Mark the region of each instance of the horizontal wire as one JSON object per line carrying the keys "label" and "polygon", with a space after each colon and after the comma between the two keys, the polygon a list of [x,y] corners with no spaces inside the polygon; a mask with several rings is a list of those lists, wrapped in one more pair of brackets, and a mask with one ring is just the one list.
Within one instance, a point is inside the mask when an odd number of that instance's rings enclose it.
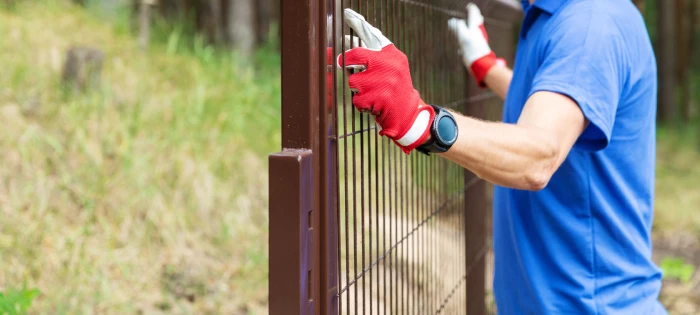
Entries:
{"label": "horizontal wire", "polygon": [[[359,134],[377,129],[376,126],[376,125],[371,127],[359,130],[349,133],[341,135],[337,137],[338,140],[353,136]],[[336,139],[336,136],[329,136],[329,139]]]}
{"label": "horizontal wire", "polygon": [[[433,11],[443,13],[451,17],[464,19],[468,16],[466,10],[462,11],[443,8],[438,6],[413,0],[399,0],[399,1],[407,4],[426,8]],[[514,21],[510,21],[493,18],[484,15],[485,24],[490,24],[496,26],[500,26],[505,27],[514,25]]]}
{"label": "horizontal wire", "polygon": [[438,214],[445,209],[447,205],[463,194],[481,179],[475,176],[470,182],[466,183],[465,188],[461,191],[455,194],[448,199],[433,212],[416,226],[397,243],[393,244],[391,248],[385,252],[351,281],[347,284],[339,291],[338,295],[342,294],[366,273],[375,266],[394,250],[397,246],[401,244],[416,231],[421,227],[427,223],[431,218]]}
{"label": "horizontal wire", "polygon": [[457,107],[461,105],[482,101],[493,98],[497,97],[496,93],[490,92],[487,92],[480,94],[464,99],[446,104],[441,107],[443,107],[448,109]]}

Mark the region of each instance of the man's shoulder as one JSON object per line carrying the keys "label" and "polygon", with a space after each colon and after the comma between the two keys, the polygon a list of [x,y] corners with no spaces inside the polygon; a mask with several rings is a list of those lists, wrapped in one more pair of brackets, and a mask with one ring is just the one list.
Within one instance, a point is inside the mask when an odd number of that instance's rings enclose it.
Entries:
{"label": "man's shoulder", "polygon": [[598,28],[616,28],[633,23],[644,23],[643,17],[631,0],[569,0],[553,17],[558,24],[569,26],[586,26]]}
{"label": "man's shoulder", "polygon": [[648,38],[643,18],[631,1],[625,0],[568,0],[551,18],[546,26],[545,34],[548,34],[542,39],[555,43],[568,44],[583,47],[591,44],[595,49],[599,49],[603,46],[622,48],[630,38],[639,39]]}

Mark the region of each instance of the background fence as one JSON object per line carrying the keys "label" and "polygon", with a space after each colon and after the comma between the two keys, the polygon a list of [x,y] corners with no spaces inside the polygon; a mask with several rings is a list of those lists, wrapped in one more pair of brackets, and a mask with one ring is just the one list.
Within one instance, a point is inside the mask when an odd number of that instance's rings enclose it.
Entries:
{"label": "background fence", "polygon": [[[345,73],[332,65],[331,57],[343,52],[341,38],[352,33],[342,20],[341,9],[350,7],[362,14],[409,57],[414,85],[425,101],[477,117],[498,119],[500,103],[492,93],[476,88],[462,65],[453,36],[447,29],[447,20],[452,17],[465,18],[467,1],[361,0],[282,0],[282,152],[270,155],[270,314],[485,314],[486,258],[488,250],[488,188],[486,183],[462,168],[438,157],[414,153],[407,157],[387,139],[378,136],[372,117],[354,111]],[[520,15],[518,1],[477,1],[485,15],[493,49],[512,63],[516,21]]]}

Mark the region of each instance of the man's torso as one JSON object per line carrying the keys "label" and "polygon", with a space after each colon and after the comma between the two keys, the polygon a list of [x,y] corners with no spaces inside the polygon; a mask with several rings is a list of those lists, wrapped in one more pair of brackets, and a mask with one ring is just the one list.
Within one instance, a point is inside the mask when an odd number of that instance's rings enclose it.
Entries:
{"label": "man's torso", "polygon": [[[661,274],[652,262],[650,233],[652,225],[655,151],[656,75],[655,60],[642,18],[629,0],[537,0],[534,6],[527,9],[515,64],[514,75],[504,109],[504,122],[515,123],[528,97],[534,92],[545,90],[567,94],[579,103],[592,126],[587,129],[543,191],[532,192],[496,187],[494,199],[494,246],[496,261],[494,287],[500,314],[653,314],[666,313],[657,301]],[[587,53],[570,57],[573,62],[558,64],[550,59],[568,49]]]}

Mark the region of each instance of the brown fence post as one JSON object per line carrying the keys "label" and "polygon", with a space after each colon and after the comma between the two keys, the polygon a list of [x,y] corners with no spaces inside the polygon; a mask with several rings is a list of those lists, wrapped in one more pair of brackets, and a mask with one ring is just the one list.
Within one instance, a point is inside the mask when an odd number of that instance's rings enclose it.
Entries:
{"label": "brown fence post", "polygon": [[326,32],[325,15],[326,2],[322,0],[281,0],[282,104],[282,152],[270,155],[269,161],[270,193],[270,273],[269,286],[270,302],[269,306],[270,314],[276,315],[329,314],[325,309],[329,305],[328,293],[334,284],[333,267],[324,257],[329,255],[335,257],[336,253],[329,253],[328,227],[329,223],[329,206],[333,198],[328,192],[333,177],[328,175],[328,143],[327,138],[328,122],[326,106],[322,106],[325,95],[325,51],[324,41]]}
{"label": "brown fence post", "polygon": [[[485,272],[485,255],[488,249],[486,241],[486,220],[487,208],[486,181],[479,180],[470,187],[464,192],[465,230],[466,247],[465,250],[466,272],[467,315],[481,315],[485,314],[485,287],[486,283]],[[466,105],[465,114],[475,117],[485,117],[485,100]],[[482,93],[476,85],[471,83],[467,90],[468,95],[476,95]],[[465,185],[475,179],[475,175],[465,169]]]}
{"label": "brown fence post", "polygon": [[270,156],[269,162],[270,166],[269,194],[270,198],[270,239],[269,272],[270,314],[288,314],[292,315],[311,314],[314,306],[313,301],[312,282],[315,278],[313,264],[313,232],[312,228],[313,190],[313,153],[309,150],[288,150]]}

